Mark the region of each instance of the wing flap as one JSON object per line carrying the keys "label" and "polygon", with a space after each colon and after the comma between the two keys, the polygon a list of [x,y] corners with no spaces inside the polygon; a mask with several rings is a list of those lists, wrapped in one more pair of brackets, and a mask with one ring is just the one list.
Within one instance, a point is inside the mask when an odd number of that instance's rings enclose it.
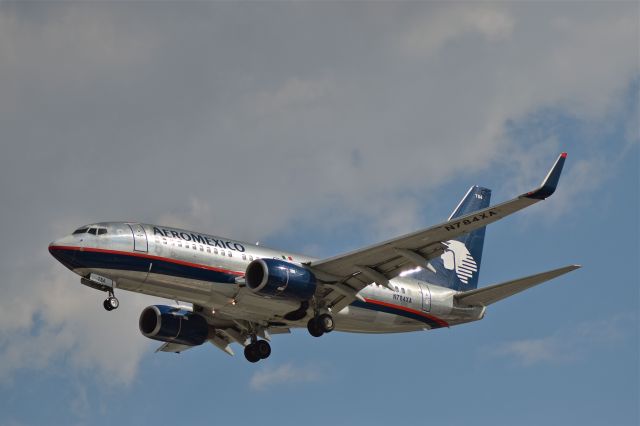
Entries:
{"label": "wing flap", "polygon": [[163,352],[180,353],[186,350],[193,348],[194,346],[190,345],[186,345],[166,342],[161,345],[161,346],[157,348],[155,352]]}
{"label": "wing flap", "polygon": [[518,279],[502,283],[460,293],[454,296],[457,305],[468,306],[487,306],[501,300],[514,295],[542,283],[570,272],[579,268],[579,265],[570,265],[561,268]]}

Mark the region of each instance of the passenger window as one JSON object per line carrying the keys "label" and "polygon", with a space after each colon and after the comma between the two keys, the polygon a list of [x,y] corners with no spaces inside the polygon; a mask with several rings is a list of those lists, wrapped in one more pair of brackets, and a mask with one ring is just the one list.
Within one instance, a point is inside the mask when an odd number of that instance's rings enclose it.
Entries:
{"label": "passenger window", "polygon": [[252,261],[254,260],[253,256],[249,256],[249,260]]}
{"label": "passenger window", "polygon": [[178,242],[178,247],[182,247],[182,243],[180,242]]}
{"label": "passenger window", "polygon": [[225,256],[225,251],[223,250],[221,250],[220,253],[222,256]]}
{"label": "passenger window", "polygon": [[244,253],[242,256],[243,261],[244,260],[246,260],[246,256]]}
{"label": "passenger window", "polygon": [[192,247],[193,250],[197,250],[197,248],[195,244],[193,244]]}
{"label": "passenger window", "polygon": [[211,253],[211,251],[210,247],[207,247],[207,253]]}
{"label": "passenger window", "polygon": [[401,289],[402,294],[405,294],[405,290],[406,289],[402,288]]}
{"label": "passenger window", "polygon": [[398,292],[399,292],[399,289],[396,285],[395,287],[395,291]]}
{"label": "passenger window", "polygon": [[216,248],[214,248],[214,254],[218,255],[216,254],[218,254],[218,249]]}
{"label": "passenger window", "polygon": [[89,229],[88,233],[93,234],[91,235],[96,235],[97,233],[97,228],[93,228],[93,227]]}
{"label": "passenger window", "polygon": [[232,253],[230,250],[228,253],[228,257],[232,257]]}
{"label": "passenger window", "polygon": [[201,252],[205,250],[204,249],[203,246],[199,246],[199,248]]}

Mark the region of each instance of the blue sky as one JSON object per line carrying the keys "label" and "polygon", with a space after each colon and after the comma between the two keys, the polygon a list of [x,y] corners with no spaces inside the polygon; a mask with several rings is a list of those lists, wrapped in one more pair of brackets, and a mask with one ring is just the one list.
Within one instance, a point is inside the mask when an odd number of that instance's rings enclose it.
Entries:
{"label": "blue sky", "polygon": [[[0,126],[3,130],[0,169],[0,210],[5,247],[0,258],[0,425],[210,422],[228,423],[386,424],[390,423],[635,425],[639,423],[639,130],[638,3],[330,3],[71,3],[0,2]],[[325,257],[444,220],[472,183],[492,188],[494,204],[536,186],[561,151],[569,153],[558,191],[552,198],[488,228],[480,278],[483,286],[577,262],[584,268],[492,306],[481,322],[430,332],[380,336],[334,333],[315,340],[304,330],[273,338],[273,356],[255,366],[207,345],[178,355],[153,353],[156,345],[136,330],[139,311],[158,299],[120,293],[121,309],[107,314],[101,307],[102,295],[83,286],[45,251],[47,243],[81,224],[102,220],[135,220],[184,227]]]}

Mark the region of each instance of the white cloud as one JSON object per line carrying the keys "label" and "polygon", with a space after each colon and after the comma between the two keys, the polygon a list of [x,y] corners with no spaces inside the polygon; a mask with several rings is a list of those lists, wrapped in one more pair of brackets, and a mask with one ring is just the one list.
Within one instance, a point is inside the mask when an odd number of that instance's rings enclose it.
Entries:
{"label": "white cloud", "polygon": [[621,342],[628,333],[631,324],[635,324],[636,318],[634,314],[621,314],[602,320],[585,322],[574,326],[560,329],[551,335],[539,338],[525,339],[506,342],[496,346],[483,348],[483,352],[491,356],[511,359],[517,363],[526,366],[548,363],[563,363],[578,360],[593,347],[605,344],[609,347],[616,343]]}
{"label": "white cloud", "polygon": [[332,83],[327,79],[302,79],[294,77],[287,80],[273,91],[261,91],[248,101],[250,107],[254,108],[258,115],[272,117],[279,114],[285,114],[289,112],[291,108],[309,107],[322,100],[323,97],[329,96],[332,90]]}
{"label": "white cloud", "polygon": [[[137,329],[137,319],[143,307],[153,303],[153,299],[134,294],[128,294],[122,298],[118,311],[106,312],[102,307],[103,294],[81,285],[76,275],[56,265],[40,275],[31,276],[29,282],[23,282],[19,297],[7,303],[0,302],[0,311],[4,312],[0,321],[0,380],[11,380],[14,373],[20,370],[45,370],[55,363],[59,363],[82,374],[90,373],[106,384],[129,384],[135,376],[139,362],[145,353],[150,351],[150,341],[142,336]],[[19,306],[19,321],[10,320],[17,310],[10,307]]]}
{"label": "white cloud", "polygon": [[85,9],[78,7],[52,7],[44,4],[39,8],[25,8],[19,4],[4,4],[0,11],[0,26],[3,36],[0,40],[0,68],[5,81],[20,82],[22,77],[27,77],[29,85],[3,85],[3,97],[12,97],[0,103],[0,112],[6,112],[21,104],[20,98],[32,84],[55,92],[70,83],[74,90],[86,90],[95,79],[113,78],[117,74],[121,76],[147,62],[159,44],[157,38],[151,37],[143,25],[128,26],[125,31],[118,24],[118,15],[109,8],[99,8],[88,14]]}
{"label": "white cloud", "polygon": [[85,385],[80,383],[75,383],[75,394],[73,398],[70,402],[70,410],[73,415],[78,419],[86,420],[89,416],[91,408],[90,404],[87,390]]}
{"label": "white cloud", "polygon": [[[106,312],[101,304],[107,294],[80,285],[80,277],[65,268],[49,255],[40,234],[29,247],[30,256],[14,262],[13,267],[3,283],[3,296],[0,300],[0,381],[12,381],[15,373],[22,370],[48,371],[54,375],[62,369],[71,371],[70,376],[89,374],[103,383],[110,385],[129,385],[135,377],[139,363],[144,355],[151,352],[151,341],[140,334],[137,327],[138,317],[144,307],[162,300],[128,292],[116,292],[121,302],[117,311]],[[73,213],[51,224],[42,234],[60,236],[67,234],[81,223]],[[74,407],[81,410],[83,398],[80,391]],[[52,365],[58,365],[56,369],[50,371]]]}
{"label": "white cloud", "polygon": [[440,7],[417,20],[407,32],[401,38],[403,47],[409,54],[422,56],[435,54],[439,50],[446,47],[446,43],[466,35],[479,35],[489,41],[497,41],[507,38],[511,35],[515,24],[514,19],[508,8],[503,5],[477,4],[455,4]]}
{"label": "white cloud", "polygon": [[539,363],[567,361],[573,358],[574,354],[572,348],[567,348],[556,336],[544,338],[523,340],[506,343],[499,347],[495,348],[495,355],[511,357],[526,366]]}
{"label": "white cloud", "polygon": [[295,366],[290,363],[275,367],[268,366],[254,373],[249,382],[249,387],[255,391],[264,391],[276,387],[285,385],[293,385],[305,383],[309,383],[321,381],[324,375],[318,367],[308,365],[304,367]]}
{"label": "white cloud", "polygon": [[208,229],[213,225],[215,218],[211,205],[200,197],[192,196],[189,199],[188,205],[182,206],[175,212],[171,212],[162,214],[158,217],[157,222],[171,227],[186,229]]}
{"label": "white cloud", "polygon": [[[508,175],[515,189],[534,186],[564,143],[554,131],[527,143],[505,132],[505,125],[549,107],[596,127],[607,123],[612,109],[638,73],[637,5],[632,3],[456,4],[398,4],[396,14],[366,15],[342,29],[338,21],[314,28],[317,18],[306,21],[291,8],[282,9],[282,28],[240,27],[246,15],[242,9],[207,9],[207,5],[163,9],[91,7],[77,2],[20,9],[19,3],[0,4],[0,109],[3,119],[3,154],[0,158],[0,195],[5,241],[14,241],[0,259],[3,274],[3,296],[0,300],[0,378],[8,379],[19,369],[44,369],[53,364],[80,371],[98,371],[106,381],[129,384],[149,343],[137,330],[137,315],[152,299],[127,293],[118,312],[102,312],[100,293],[79,286],[78,278],[51,259],[33,255],[46,249],[42,235],[61,236],[85,221],[127,219],[162,222],[245,239],[259,239],[287,229],[293,221],[333,230],[358,222],[370,242],[419,226],[421,201],[446,180],[513,163],[519,166]],[[565,202],[595,188],[615,165],[593,148],[575,162],[571,152],[561,188]],[[506,352],[534,354],[529,363],[558,352],[559,339],[514,343]],[[287,365],[255,375],[257,386],[268,386],[298,369]],[[630,139],[637,142],[637,101],[634,113],[628,114]],[[63,224],[47,227],[52,218],[66,218]]]}

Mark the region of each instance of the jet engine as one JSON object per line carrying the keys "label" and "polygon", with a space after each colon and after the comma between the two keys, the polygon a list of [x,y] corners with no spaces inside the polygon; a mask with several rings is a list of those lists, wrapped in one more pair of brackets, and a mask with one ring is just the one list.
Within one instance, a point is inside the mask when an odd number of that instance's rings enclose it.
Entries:
{"label": "jet engine", "polygon": [[276,259],[256,259],[249,264],[246,270],[245,279],[248,288],[255,293],[265,296],[300,301],[309,301],[314,294],[317,286],[316,278],[312,272],[301,266],[288,262]]}
{"label": "jet engine", "polygon": [[163,305],[153,305],[144,309],[141,314],[139,320],[139,328],[143,335],[149,338],[160,341],[185,345],[195,346],[203,344],[206,340],[208,335],[209,329],[206,319],[199,315],[180,308]]}

